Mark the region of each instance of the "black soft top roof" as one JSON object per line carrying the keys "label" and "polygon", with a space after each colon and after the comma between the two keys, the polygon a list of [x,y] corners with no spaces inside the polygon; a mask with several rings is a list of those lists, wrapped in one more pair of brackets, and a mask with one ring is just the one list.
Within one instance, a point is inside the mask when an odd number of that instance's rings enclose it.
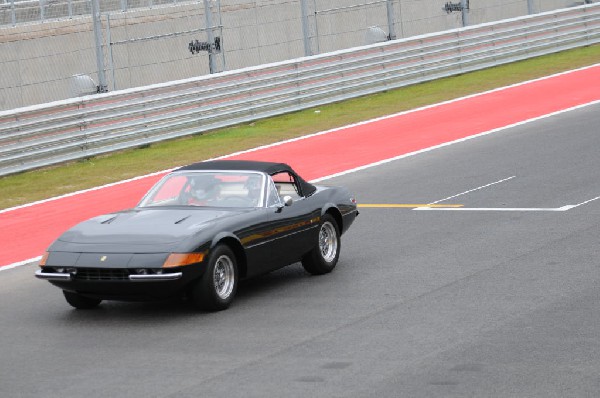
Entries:
{"label": "black soft top roof", "polygon": [[223,170],[256,171],[265,172],[269,174],[275,173],[281,171],[293,171],[289,165],[282,163],[256,161],[234,160],[216,160],[214,161],[210,161],[194,163],[177,169],[176,171],[189,170]]}
{"label": "black soft top roof", "polygon": [[216,171],[220,170],[235,171],[257,171],[266,173],[272,175],[282,172],[288,172],[296,177],[302,191],[301,194],[304,196],[310,196],[316,189],[313,185],[305,181],[288,165],[283,163],[255,161],[237,160],[216,160],[214,161],[210,161],[194,163],[175,170],[176,171],[198,171],[207,170]]}

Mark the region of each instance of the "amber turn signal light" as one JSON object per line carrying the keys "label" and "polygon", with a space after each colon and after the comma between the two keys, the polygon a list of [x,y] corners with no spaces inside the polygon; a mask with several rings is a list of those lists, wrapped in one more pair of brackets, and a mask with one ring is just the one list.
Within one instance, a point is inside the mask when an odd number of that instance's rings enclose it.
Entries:
{"label": "amber turn signal light", "polygon": [[46,252],[42,257],[39,263],[39,266],[42,267],[46,265],[47,260],[49,256],[49,252]]}
{"label": "amber turn signal light", "polygon": [[168,268],[184,266],[196,263],[202,262],[206,253],[171,253],[163,265],[163,268]]}

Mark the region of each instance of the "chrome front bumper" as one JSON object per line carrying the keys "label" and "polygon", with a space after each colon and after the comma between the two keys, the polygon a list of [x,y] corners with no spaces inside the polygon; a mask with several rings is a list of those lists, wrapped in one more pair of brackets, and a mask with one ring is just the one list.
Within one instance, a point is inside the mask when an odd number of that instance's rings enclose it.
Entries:
{"label": "chrome front bumper", "polygon": [[[143,282],[164,281],[168,281],[180,279],[183,275],[181,271],[176,273],[157,274],[137,275],[129,275],[129,280],[135,282]],[[69,281],[73,280],[73,275],[70,273],[54,273],[42,272],[42,270],[38,270],[35,274],[36,278],[52,281]]]}
{"label": "chrome front bumper", "polygon": [[178,272],[176,273],[157,274],[137,275],[130,275],[129,280],[138,282],[151,281],[163,281],[176,280],[182,278],[182,272]]}
{"label": "chrome front bumper", "polygon": [[42,270],[38,270],[37,272],[36,270],[35,276],[40,279],[49,280],[64,281],[68,281],[72,279],[72,275],[69,273],[52,273],[42,272]]}

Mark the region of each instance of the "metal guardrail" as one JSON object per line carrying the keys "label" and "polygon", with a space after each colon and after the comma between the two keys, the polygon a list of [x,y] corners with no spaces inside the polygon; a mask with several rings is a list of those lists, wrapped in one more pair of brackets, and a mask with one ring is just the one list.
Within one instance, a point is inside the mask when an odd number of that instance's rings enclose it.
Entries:
{"label": "metal guardrail", "polygon": [[600,5],[594,4],[389,42],[190,79],[74,99],[0,112],[0,175],[4,175],[197,133],[413,84],[600,42]]}

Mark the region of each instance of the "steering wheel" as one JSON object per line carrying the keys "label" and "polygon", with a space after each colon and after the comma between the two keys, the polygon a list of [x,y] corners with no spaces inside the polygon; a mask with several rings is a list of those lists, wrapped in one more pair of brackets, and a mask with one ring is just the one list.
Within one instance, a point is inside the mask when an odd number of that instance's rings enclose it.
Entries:
{"label": "steering wheel", "polygon": [[181,205],[186,205],[188,204],[190,199],[191,199],[191,194],[188,192],[182,192],[179,197],[178,199],[178,203]]}

